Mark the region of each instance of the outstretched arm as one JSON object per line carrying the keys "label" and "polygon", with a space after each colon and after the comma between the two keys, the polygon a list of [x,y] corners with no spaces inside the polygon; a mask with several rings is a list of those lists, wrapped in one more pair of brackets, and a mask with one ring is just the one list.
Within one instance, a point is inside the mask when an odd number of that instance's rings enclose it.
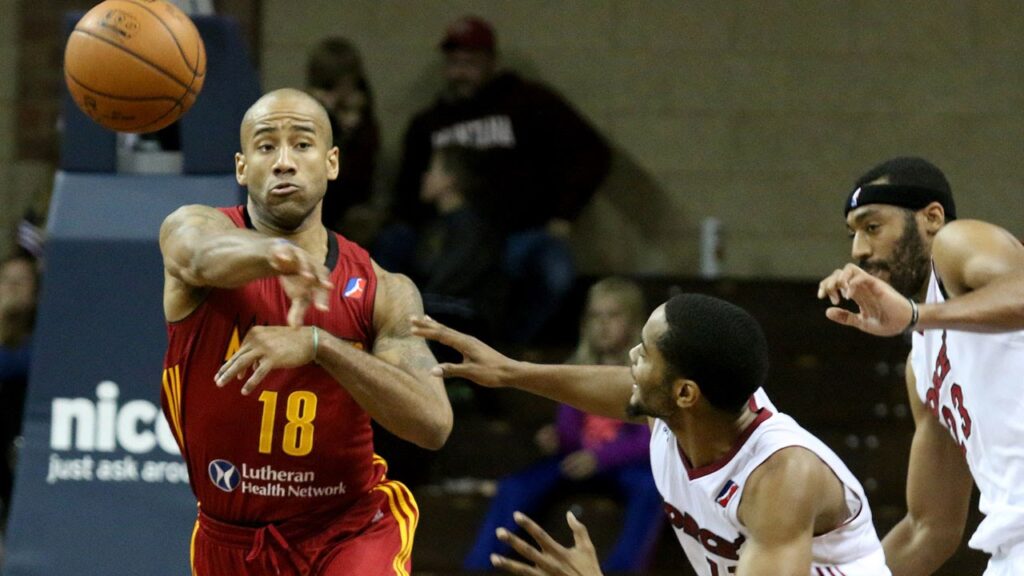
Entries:
{"label": "outstretched arm", "polygon": [[961,541],[967,518],[973,481],[960,449],[934,415],[927,411],[917,395],[914,376],[908,360],[907,383],[916,428],[911,447],[907,481],[907,515],[882,539],[887,563],[895,576],[910,576],[932,574],[955,552]]}
{"label": "outstretched arm", "polygon": [[623,367],[559,365],[541,365],[512,360],[474,337],[458,332],[427,317],[417,317],[412,320],[413,334],[437,341],[458,351],[463,357],[463,362],[458,364],[447,363],[439,365],[433,373],[439,376],[464,378],[486,387],[496,388],[505,387],[515,388],[570,405],[586,412],[630,421],[626,409],[632,393],[633,382],[629,368]]}
{"label": "outstretched arm", "polygon": [[[764,573],[765,567],[772,566],[772,574],[783,576],[805,576],[810,572],[812,560],[812,541],[816,528],[821,528],[822,518],[836,516],[833,511],[846,508],[841,485],[832,471],[813,453],[799,446],[779,450],[752,473],[743,494],[738,510],[738,518],[748,529],[749,538],[744,545],[736,575],[747,576]],[[835,528],[827,525],[826,530]]]}
{"label": "outstretched arm", "polygon": [[320,340],[316,361],[342,383],[357,402],[382,426],[399,437],[429,449],[441,449],[453,426],[452,410],[441,378],[430,373],[437,362],[423,338],[413,335],[408,324],[410,316],[423,314],[423,308],[419,292],[407,277],[386,272],[373,264],[379,280],[374,308],[374,325],[376,336],[371,355],[357,350],[344,341],[329,335]]}
{"label": "outstretched arm", "polygon": [[292,301],[288,319],[291,326],[300,325],[309,305],[314,302],[324,310],[331,285],[327,269],[306,251],[286,241],[236,227],[226,215],[209,206],[189,205],[178,209],[164,220],[160,232],[160,244],[165,270],[164,306],[166,318],[170,321],[180,320],[197,307],[209,288],[231,288],[241,286],[255,279],[272,276],[282,276],[282,284]]}

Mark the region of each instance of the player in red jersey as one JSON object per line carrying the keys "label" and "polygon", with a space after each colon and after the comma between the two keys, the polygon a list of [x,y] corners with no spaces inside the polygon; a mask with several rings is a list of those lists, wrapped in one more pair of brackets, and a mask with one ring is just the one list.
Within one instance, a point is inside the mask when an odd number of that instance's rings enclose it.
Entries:
{"label": "player in red jersey", "polygon": [[184,206],[166,218],[159,235],[165,268],[164,306],[169,338],[163,381],[162,405],[189,467],[191,486],[201,506],[192,541],[193,575],[406,575],[411,569],[411,551],[418,513],[412,494],[400,483],[385,479],[386,463],[373,452],[371,417],[399,437],[429,449],[441,448],[452,428],[452,412],[441,379],[428,373],[436,362],[423,339],[410,335],[409,316],[423,313],[420,295],[408,278],[381,270],[362,249],[321,224],[321,205],[328,180],[336,178],[340,161],[326,113],[312,97],[287,88],[266,94],[248,110],[241,124],[241,151],[235,158],[237,181],[248,189],[247,204],[231,208]]}

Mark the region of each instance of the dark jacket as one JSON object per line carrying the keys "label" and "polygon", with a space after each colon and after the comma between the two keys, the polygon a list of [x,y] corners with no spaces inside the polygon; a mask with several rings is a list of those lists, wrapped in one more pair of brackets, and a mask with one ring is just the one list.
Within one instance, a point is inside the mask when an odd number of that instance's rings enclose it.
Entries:
{"label": "dark jacket", "polygon": [[428,167],[433,147],[446,144],[458,144],[486,150],[491,157],[487,164],[492,173],[488,179],[488,192],[481,201],[480,211],[508,232],[543,225],[555,217],[574,221],[608,173],[611,152],[603,137],[561,97],[542,85],[527,81],[512,73],[497,75],[472,99],[452,102],[441,99],[412,119],[405,135],[404,152],[397,185],[393,210],[397,219],[418,226],[432,216],[432,207],[419,201],[421,177]]}

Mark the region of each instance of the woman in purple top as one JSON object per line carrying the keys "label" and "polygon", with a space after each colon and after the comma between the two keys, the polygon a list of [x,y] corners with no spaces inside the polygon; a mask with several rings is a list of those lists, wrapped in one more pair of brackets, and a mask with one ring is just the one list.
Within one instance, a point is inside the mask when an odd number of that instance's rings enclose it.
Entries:
{"label": "woman in purple top", "polygon": [[[661,501],[649,470],[648,455],[649,427],[584,413],[565,405],[560,405],[555,425],[546,426],[537,432],[536,440],[542,451],[551,455],[536,465],[502,480],[474,545],[463,564],[467,570],[491,570],[491,553],[506,554],[511,550],[495,537],[495,530],[500,527],[513,531],[518,529],[512,518],[513,511],[534,515],[556,489],[585,484],[590,488],[608,487],[625,504],[623,527],[615,547],[601,565],[608,572],[640,571],[644,569],[661,527]],[[633,281],[613,277],[599,281],[589,289],[585,313],[582,319],[580,343],[569,363],[623,365],[628,363],[628,351],[639,338],[645,318],[646,308],[641,290]]]}

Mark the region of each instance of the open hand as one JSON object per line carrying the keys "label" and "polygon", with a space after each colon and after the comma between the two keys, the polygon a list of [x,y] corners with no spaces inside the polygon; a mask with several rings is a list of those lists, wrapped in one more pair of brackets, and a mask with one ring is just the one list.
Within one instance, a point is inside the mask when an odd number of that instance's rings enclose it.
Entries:
{"label": "open hand", "polygon": [[315,261],[310,253],[289,242],[281,240],[275,243],[270,252],[269,259],[271,266],[278,272],[281,285],[291,302],[287,319],[288,325],[294,327],[302,326],[306,312],[311,304],[323,311],[328,311],[329,298],[333,285],[329,278],[330,271],[321,263]]}
{"label": "open hand", "polygon": [[535,547],[503,528],[497,529],[497,538],[510,546],[519,554],[534,565],[527,564],[496,554],[491,554],[491,562],[496,568],[509,573],[522,576],[601,576],[597,555],[586,528],[570,511],[565,516],[574,536],[574,546],[570,548],[563,547],[530,518],[518,511],[514,515],[515,522],[527,532],[538,545]]}
{"label": "open hand", "polygon": [[[301,366],[310,363],[314,357],[312,329],[275,326],[254,326],[249,330],[239,348],[221,367],[214,378],[218,387],[223,387],[233,379],[241,379],[251,371],[251,375],[242,386],[241,393],[248,396],[271,370]],[[320,330],[320,338],[326,333]]]}
{"label": "open hand", "polygon": [[[904,332],[910,325],[914,309],[908,298],[902,295],[888,284],[853,264],[847,264],[844,268],[836,270],[819,284],[818,299],[828,298],[833,305],[826,310],[826,316],[831,320],[840,324],[851,326],[867,333],[879,336],[893,336]],[[853,300],[859,309],[856,313],[837,307],[842,299]]]}
{"label": "open hand", "polygon": [[412,334],[442,343],[458,351],[463,357],[463,362],[458,364],[448,363],[440,364],[431,371],[433,375],[448,378],[454,377],[467,379],[483,386],[493,388],[505,386],[503,375],[506,369],[515,362],[476,338],[454,330],[426,316],[411,318]]}

